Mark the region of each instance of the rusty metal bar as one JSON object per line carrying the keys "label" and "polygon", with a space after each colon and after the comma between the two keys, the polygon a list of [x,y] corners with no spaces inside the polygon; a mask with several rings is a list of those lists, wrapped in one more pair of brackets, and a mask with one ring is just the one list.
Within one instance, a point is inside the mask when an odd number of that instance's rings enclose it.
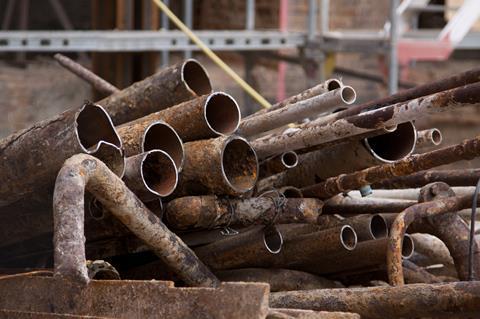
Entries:
{"label": "rusty metal bar", "polygon": [[407,175],[420,171],[462,160],[470,160],[480,155],[480,136],[449,147],[417,155],[412,155],[402,160],[393,163],[389,163],[372,167],[353,173],[330,178],[324,182],[301,189],[305,197],[311,197],[328,198],[342,192],[358,189],[364,185],[368,185],[384,181],[398,176]]}
{"label": "rusty metal bar", "polygon": [[106,163],[112,171],[121,176],[124,169],[124,159],[121,151],[122,143],[116,132],[108,115],[102,107],[95,104],[87,103],[78,110],[67,111],[49,120],[38,123],[27,129],[18,132],[7,137],[0,141],[0,177],[2,181],[0,188],[0,206],[5,206],[29,197],[35,197],[40,194],[52,195],[55,180],[55,176],[65,160],[76,153],[85,153],[94,155]]}
{"label": "rusty metal bar", "polygon": [[294,270],[277,268],[245,268],[241,269],[236,269],[219,271],[215,273],[219,279],[223,281],[260,282],[265,282],[269,284],[271,292],[280,291],[305,290],[315,289],[338,288],[344,287],[341,283],[334,281],[308,273]]}
{"label": "rusty metal bar", "polygon": [[441,145],[443,138],[442,134],[440,130],[436,128],[431,128],[433,129],[429,129],[417,131],[417,147],[429,147]]}
{"label": "rusty metal bar", "polygon": [[434,182],[444,182],[451,186],[475,186],[480,178],[480,169],[455,169],[453,170],[432,170],[424,171],[409,175],[404,176],[400,176],[374,183],[372,186],[379,189],[392,189],[403,188],[422,187],[427,184]]}
{"label": "rusty metal bar", "polygon": [[161,111],[147,115],[134,121],[124,124],[118,128],[119,134],[128,138],[129,144],[140,144],[143,138],[145,130],[154,122],[161,121],[168,123],[178,134],[184,142],[229,135],[236,131],[240,122],[240,110],[238,105],[234,99],[228,94],[221,92],[215,92],[215,93],[204,95],[179,104]]}
{"label": "rusty metal bar", "polygon": [[437,317],[444,316],[450,318],[457,316],[476,317],[480,312],[480,282],[455,282],[442,284],[415,284],[398,287],[381,287],[333,289],[326,289],[305,291],[278,292],[270,294],[270,306],[284,308],[307,309],[329,311],[344,311],[358,313],[364,318],[401,318],[424,317]]}
{"label": "rusty metal bar", "polygon": [[212,88],[210,82],[207,72],[199,62],[193,59],[190,59],[164,69],[157,73],[120,91],[105,98],[97,102],[105,108],[112,118],[114,124],[117,125],[132,121],[136,119],[169,107],[212,92]]}
{"label": "rusty metal bar", "polygon": [[353,88],[349,86],[344,86],[335,90],[303,100],[297,102],[286,107],[244,120],[240,125],[237,133],[244,136],[251,136],[277,128],[290,123],[296,122],[308,117],[317,115],[321,113],[333,111],[336,107],[352,104],[356,98],[356,94]]}
{"label": "rusty metal bar", "polygon": [[174,193],[174,197],[193,195],[217,194],[218,195],[239,195],[252,190],[256,183],[258,174],[258,160],[255,152],[249,143],[243,138],[237,136],[219,137],[220,138],[184,143],[185,157],[183,169],[181,173],[177,189]]}
{"label": "rusty metal bar", "polygon": [[58,175],[55,187],[54,200],[54,243],[55,277],[68,278],[76,282],[83,283],[89,282],[85,261],[84,224],[84,193],[86,189],[95,196],[107,209],[136,235],[152,248],[156,255],[174,270],[187,284],[197,286],[217,286],[220,282],[183,242],[163,224],[159,218],[149,211],[137,197],[100,161],[91,156],[80,154],[74,156],[67,160]]}
{"label": "rusty metal bar", "polygon": [[123,179],[128,188],[138,197],[144,202],[152,201],[159,197],[166,197],[173,193],[178,182],[178,172],[174,161],[166,152],[159,150],[155,150],[140,154],[127,158],[125,173]]}
{"label": "rusty metal bar", "polygon": [[325,214],[367,214],[400,212],[409,207],[417,203],[417,201],[393,200],[377,198],[372,198],[368,197],[364,198],[360,198],[345,196],[342,193],[325,201],[322,211]]}
{"label": "rusty metal bar", "polygon": [[322,215],[317,217],[317,223],[322,229],[326,229],[343,225],[348,225],[352,226],[356,233],[359,242],[363,241],[386,238],[388,234],[388,228],[385,219],[379,214],[374,214],[370,215],[361,215],[345,218],[335,215]]}
{"label": "rusty metal bar", "polygon": [[220,198],[214,195],[209,196],[193,196],[178,198],[171,201],[166,208],[165,217],[167,225],[172,228],[181,230],[198,228],[209,229],[227,225],[244,227],[256,224],[263,224],[268,225],[274,222],[282,224],[293,223],[315,223],[322,210],[323,202],[317,199],[303,198],[284,198],[276,196],[266,196],[253,198],[239,199]]}
{"label": "rusty metal bar", "polygon": [[293,151],[288,152],[284,153],[265,160],[261,162],[259,168],[261,177],[266,177],[277,174],[292,168],[296,167],[298,163],[298,157],[297,153]]}
{"label": "rusty metal bar", "polygon": [[287,151],[300,149],[333,141],[338,140],[376,130],[381,128],[394,126],[406,122],[418,119],[433,114],[468,106],[476,106],[480,105],[480,83],[476,83],[446,91],[433,94],[429,96],[416,99],[392,105],[376,110],[369,111],[361,114],[338,120],[334,122],[323,125],[314,125],[305,130],[301,130],[287,134],[271,137],[256,139],[252,144],[261,159],[273,155]]}
{"label": "rusty metal bar", "polygon": [[120,89],[119,89],[83,66],[64,55],[58,53],[54,55],[54,59],[61,65],[65,68],[73,73],[85,81],[89,84],[95,89],[106,95],[109,95],[115,93],[120,92]]}

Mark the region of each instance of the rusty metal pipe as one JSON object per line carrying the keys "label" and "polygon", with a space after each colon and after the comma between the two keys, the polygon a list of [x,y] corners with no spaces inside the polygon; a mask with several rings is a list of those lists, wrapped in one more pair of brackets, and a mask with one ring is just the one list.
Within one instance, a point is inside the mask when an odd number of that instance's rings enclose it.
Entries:
{"label": "rusty metal pipe", "polygon": [[390,127],[402,123],[414,120],[433,114],[468,106],[476,106],[480,105],[480,83],[476,83],[469,85],[438,93],[428,96],[392,105],[376,110],[366,112],[323,125],[317,124],[307,129],[271,137],[256,139],[252,144],[261,159],[273,155],[287,151],[300,149],[333,141],[342,139],[376,130],[383,127]]}
{"label": "rusty metal pipe", "polygon": [[148,210],[144,205],[125,185],[120,179],[116,176],[100,161],[91,156],[80,154],[68,159],[58,174],[55,187],[54,198],[54,255],[55,277],[69,278],[76,282],[85,283],[89,281],[87,273],[85,256],[84,217],[84,193],[86,189],[95,196],[107,209],[136,235],[152,248],[156,255],[175,271],[187,284],[197,286],[217,286],[220,282],[183,242],[162,223],[160,219]]}
{"label": "rusty metal pipe", "polygon": [[429,283],[427,284],[436,283],[442,283],[441,279],[436,276],[431,274],[423,268],[418,266],[409,260],[403,260],[403,264],[404,270],[405,280],[407,284],[424,283]]}
{"label": "rusty metal pipe", "polygon": [[254,117],[283,108],[287,106],[298,102],[304,100],[308,99],[321,94],[341,88],[342,84],[340,80],[336,79],[328,79],[328,80],[304,91],[296,95],[290,97],[280,102],[275,104],[271,107],[267,109],[262,109],[244,118],[244,120],[248,120]]}
{"label": "rusty metal pipe", "polygon": [[322,211],[325,214],[366,214],[387,213],[400,212],[409,207],[417,203],[417,201],[410,200],[408,201],[366,197],[360,198],[348,196],[344,196],[342,193],[325,201]]}
{"label": "rusty metal pipe", "polygon": [[174,197],[190,195],[203,195],[207,194],[228,195],[239,195],[252,190],[256,183],[258,172],[258,160],[255,152],[248,142],[243,138],[236,136],[230,136],[213,139],[184,143],[185,153],[185,158],[184,165]]}
{"label": "rusty metal pipe", "polygon": [[120,136],[128,138],[129,143],[141,144],[143,133],[153,122],[162,121],[167,123],[177,132],[181,139],[185,142],[228,135],[232,134],[238,127],[241,115],[239,107],[235,100],[228,94],[221,92],[216,92],[210,94],[201,96],[168,108],[158,112],[150,114],[131,122],[124,124],[118,128]]}
{"label": "rusty metal pipe", "polygon": [[278,189],[279,193],[286,197],[287,198],[303,198],[303,195],[300,189],[292,186],[285,186],[283,187]]}
{"label": "rusty metal pipe", "polygon": [[298,309],[274,308],[270,308],[266,319],[290,319],[294,318],[323,319],[360,319],[360,315],[353,313],[341,312],[321,311],[317,311]]}
{"label": "rusty metal pipe", "polygon": [[104,107],[110,115],[115,125],[126,123],[142,117],[152,113],[212,92],[212,88],[210,82],[207,72],[199,62],[193,59],[190,59],[164,69],[153,75],[97,102]]}
{"label": "rusty metal pipe", "polygon": [[327,289],[304,291],[278,292],[270,294],[270,306],[284,308],[307,309],[329,311],[345,311],[359,313],[362,318],[387,318],[438,317],[443,316],[447,318],[451,318],[456,316],[477,317],[480,312],[480,282],[456,282],[441,284],[415,284],[398,287],[380,287],[333,289]]}
{"label": "rusty metal pipe", "polygon": [[59,64],[85,81],[98,91],[106,95],[108,95],[119,92],[121,90],[116,87],[110,83],[100,77],[88,69],[64,55],[58,53],[54,55],[54,58]]}
{"label": "rusty metal pipe", "polygon": [[436,128],[431,128],[433,129],[429,129],[417,131],[417,147],[429,147],[441,145],[443,138],[442,134],[440,130]]}
{"label": "rusty metal pipe", "polygon": [[388,229],[386,220],[379,214],[373,214],[371,215],[361,215],[345,218],[335,215],[322,215],[317,217],[317,223],[321,229],[326,229],[339,226],[340,225],[348,225],[352,226],[356,233],[359,242],[363,241],[386,238],[388,234]]}
{"label": "rusty metal pipe", "polygon": [[242,121],[238,130],[238,134],[248,137],[264,132],[269,131],[287,124],[299,121],[305,118],[325,112],[330,112],[340,106],[352,104],[356,98],[356,94],[353,88],[349,86],[344,86],[338,89],[291,104],[286,107],[273,111]]}
{"label": "rusty metal pipe", "polygon": [[166,197],[173,193],[178,183],[178,172],[174,161],[166,152],[159,150],[155,150],[140,154],[127,158],[125,174],[123,179],[128,188],[144,202],[155,200],[158,197]]}
{"label": "rusty metal pipe", "polygon": [[[268,225],[274,222],[282,224],[293,223],[315,223],[322,210],[323,202],[317,199],[301,198],[292,198],[284,199],[266,196],[253,198],[239,199],[220,198],[216,196],[212,195],[210,196],[193,196],[178,198],[169,202],[166,208],[165,217],[167,225],[172,228],[181,230],[198,228],[209,229],[228,225],[245,227],[254,224],[263,224]],[[283,202],[278,203],[279,199]]]}
{"label": "rusty metal pipe", "polygon": [[392,163],[388,163],[368,168],[354,173],[341,175],[336,177],[329,178],[324,182],[301,189],[305,197],[309,197],[328,198],[342,192],[358,189],[364,185],[369,185],[393,178],[398,176],[407,175],[420,171],[462,160],[470,160],[480,155],[480,136],[449,147],[417,155],[412,155],[402,160]]}
{"label": "rusty metal pipe", "polygon": [[122,143],[113,126],[109,116],[101,106],[95,104],[87,103],[78,110],[67,111],[49,120],[38,123],[27,129],[20,131],[5,138],[0,141],[0,176],[3,181],[0,186],[0,207],[31,197],[36,197],[40,194],[46,194],[48,198],[53,192],[56,174],[65,160],[76,153],[85,153],[94,155],[106,163],[112,171],[121,176],[124,169],[124,159],[121,151]]}
{"label": "rusty metal pipe", "polygon": [[298,157],[297,153],[293,151],[289,151],[265,160],[261,162],[259,168],[261,177],[267,177],[284,171],[296,167],[298,164]]}
{"label": "rusty metal pipe", "polygon": [[480,169],[455,169],[453,170],[430,170],[416,173],[404,176],[399,176],[379,182],[373,184],[372,186],[379,189],[388,189],[407,188],[422,187],[427,184],[435,182],[444,182],[451,186],[475,186],[480,178]]}

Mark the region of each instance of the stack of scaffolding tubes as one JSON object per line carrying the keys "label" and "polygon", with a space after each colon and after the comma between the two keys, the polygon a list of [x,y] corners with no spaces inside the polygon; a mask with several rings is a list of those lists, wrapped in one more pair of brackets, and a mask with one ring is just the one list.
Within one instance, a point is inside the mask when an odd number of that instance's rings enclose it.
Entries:
{"label": "stack of scaffolding tubes", "polygon": [[116,276],[125,279],[159,279],[176,281],[178,285],[216,287],[223,281],[269,282],[271,318],[293,318],[285,308],[332,312],[330,318],[387,318],[457,316],[480,316],[480,245],[475,235],[470,242],[469,214],[463,212],[470,207],[480,173],[477,169],[453,170],[432,170],[440,166],[480,156],[480,137],[440,149],[442,137],[439,128],[416,129],[414,120],[441,112],[461,112],[461,108],[480,105],[480,68],[357,106],[355,89],[334,78],[242,119],[238,103],[227,93],[214,91],[205,68],[191,58],[120,90],[62,55],[55,56],[59,62],[109,96],[95,103],[90,102],[0,140],[0,269],[53,269],[54,277],[86,285],[91,281],[90,260],[108,260]]}

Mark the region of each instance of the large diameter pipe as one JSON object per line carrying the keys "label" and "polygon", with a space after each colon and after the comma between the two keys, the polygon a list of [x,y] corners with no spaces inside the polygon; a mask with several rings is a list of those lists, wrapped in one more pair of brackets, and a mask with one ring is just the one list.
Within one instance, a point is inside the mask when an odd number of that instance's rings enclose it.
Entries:
{"label": "large diameter pipe", "polygon": [[270,307],[305,309],[328,311],[345,311],[359,313],[362,318],[401,318],[424,317],[438,317],[443,316],[449,318],[458,316],[477,317],[480,312],[480,282],[460,282],[440,284],[415,284],[398,287],[380,287],[333,289],[327,289],[304,291],[276,292],[270,295]]}
{"label": "large diameter pipe", "polygon": [[245,136],[251,136],[274,129],[293,122],[299,121],[308,117],[317,115],[324,112],[330,112],[339,106],[350,105],[355,101],[356,95],[354,89],[349,86],[344,86],[335,90],[297,102],[280,109],[242,121],[238,130],[238,134]]}
{"label": "large diameter pipe", "polygon": [[95,104],[87,103],[78,110],[69,110],[49,120],[41,122],[29,128],[9,136],[0,141],[0,175],[2,182],[0,186],[0,206],[5,206],[28,197],[33,197],[39,194],[45,194],[51,196],[55,181],[55,177],[65,160],[74,154],[81,153],[91,154],[101,159],[119,176],[123,175],[124,165],[124,159],[121,149],[122,143],[114,128],[110,118],[103,108]]}
{"label": "large diameter pipe", "polygon": [[128,157],[153,150],[160,150],[164,151],[171,156],[179,170],[181,170],[183,165],[184,155],[183,141],[173,127],[162,121],[153,121],[145,125],[121,126],[117,128],[118,133],[122,140],[125,154]]}
{"label": "large diameter pipe", "polygon": [[149,114],[189,100],[199,96],[211,93],[212,89],[207,72],[199,62],[193,59],[190,59],[164,69],[157,73],[120,91],[105,98],[97,102],[105,108],[112,118],[114,124],[117,125],[135,120]]}
{"label": "large diameter pipe", "polygon": [[183,170],[182,170],[176,192],[174,192],[175,197],[190,195],[202,195],[214,193],[220,195],[239,195],[247,192],[253,189],[257,180],[258,172],[258,160],[255,152],[248,142],[243,138],[236,136],[230,136],[213,139],[184,143],[185,153],[185,158]]}
{"label": "large diameter pipe", "polygon": [[316,223],[318,217],[321,213],[323,202],[317,199],[301,198],[290,198],[286,199],[276,198],[271,198],[266,196],[253,198],[241,199],[234,199],[222,198],[213,195],[209,196],[193,196],[178,198],[168,203],[165,214],[165,219],[169,227],[180,230],[196,228],[210,229],[228,225],[235,226],[249,226],[253,224],[264,224],[268,225],[274,222],[282,224],[293,223]]}
{"label": "large diameter pipe", "polygon": [[468,106],[480,106],[480,83],[476,83],[446,91],[437,93],[428,96],[392,105],[376,110],[370,111],[322,125],[315,125],[307,129],[272,137],[257,139],[252,144],[261,159],[273,155],[282,153],[286,151],[295,150],[346,138],[372,131],[385,127],[391,127],[405,122],[412,121],[433,114]]}
{"label": "large diameter pipe", "polygon": [[154,150],[127,158],[126,165],[125,174],[123,178],[127,187],[131,190],[144,202],[152,201],[159,197],[166,197],[173,193],[178,182],[178,172],[174,161],[166,152],[159,150]]}
{"label": "large diameter pipe", "polygon": [[412,155],[402,160],[392,163],[388,163],[376,166],[352,173],[330,178],[324,182],[307,187],[302,189],[304,196],[309,197],[328,198],[342,192],[346,192],[357,189],[365,185],[369,185],[400,176],[406,175],[462,160],[470,160],[480,155],[480,136],[449,147],[417,155]]}
{"label": "large diameter pipe", "polygon": [[68,278],[79,283],[88,283],[89,279],[87,273],[85,254],[84,219],[84,194],[86,189],[92,194],[117,218],[137,236],[153,249],[156,255],[176,272],[188,285],[199,286],[217,286],[220,282],[183,242],[162,223],[160,219],[148,210],[145,206],[125,185],[120,179],[116,176],[100,161],[91,156],[80,154],[68,159],[58,174],[54,195],[54,275],[63,278]]}
{"label": "large diameter pipe", "polygon": [[150,114],[131,122],[124,124],[118,128],[120,136],[125,136],[129,142],[125,143],[127,148],[130,143],[140,144],[143,138],[143,133],[152,122],[161,121],[168,123],[178,134],[183,141],[185,142],[221,136],[229,135],[236,131],[240,122],[240,110],[238,105],[234,99],[228,94],[221,92],[216,92],[210,94],[204,95],[155,113]]}

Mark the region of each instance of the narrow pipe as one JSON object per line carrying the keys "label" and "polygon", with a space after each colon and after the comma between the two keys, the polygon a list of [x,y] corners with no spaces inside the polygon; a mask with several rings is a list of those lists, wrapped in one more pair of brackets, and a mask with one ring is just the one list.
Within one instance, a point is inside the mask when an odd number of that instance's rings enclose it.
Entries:
{"label": "narrow pipe", "polygon": [[437,317],[444,316],[449,318],[459,315],[470,317],[476,317],[480,312],[480,282],[460,282],[437,284],[415,284],[398,287],[375,287],[361,288],[327,289],[303,291],[278,292],[270,294],[270,306],[284,308],[307,309],[327,311],[345,311],[359,313],[362,318],[400,318],[423,317]]}
{"label": "narrow pipe", "polygon": [[335,215],[322,215],[317,217],[317,223],[321,229],[326,229],[339,226],[340,225],[348,225],[352,226],[356,233],[359,242],[362,241],[386,238],[388,234],[388,230],[387,223],[383,217],[379,214],[374,214],[370,215],[362,215],[346,218]]}
{"label": "narrow pipe", "polygon": [[438,93],[405,102],[392,105],[376,110],[369,111],[361,114],[338,120],[334,122],[323,125],[316,124],[307,130],[300,130],[287,135],[282,135],[266,138],[257,139],[252,144],[256,150],[260,158],[263,158],[291,150],[295,150],[325,143],[376,130],[383,127],[390,127],[402,123],[414,120],[433,114],[468,106],[478,106],[480,103],[480,83],[476,83],[469,85]]}
{"label": "narrow pipe", "polygon": [[86,189],[91,193],[116,217],[136,235],[152,248],[156,255],[174,270],[188,285],[201,286],[217,286],[220,282],[210,271],[181,240],[164,225],[159,218],[149,211],[144,205],[125,185],[120,179],[116,176],[100,161],[91,156],[80,154],[69,158],[58,173],[54,195],[54,276],[68,278],[79,283],[89,283],[86,266],[84,236],[84,193]]}
{"label": "narrow pipe", "polygon": [[332,111],[333,109],[343,105],[350,105],[355,101],[356,95],[354,89],[348,86],[343,86],[341,88],[304,100],[291,104],[287,107],[266,113],[266,114],[242,121],[238,130],[238,134],[245,136],[251,136],[274,129],[293,122],[299,121],[305,118],[319,114],[319,113]]}
{"label": "narrow pipe", "polygon": [[192,58],[164,69],[157,73],[118,92],[97,102],[105,108],[112,118],[114,124],[117,125],[132,121],[152,113],[212,92],[212,88],[208,74],[202,65],[197,61]]}
{"label": "narrow pipe", "polygon": [[99,91],[104,94],[109,95],[120,91],[119,89],[110,83],[100,77],[80,64],[76,62],[64,55],[58,53],[54,55],[54,59],[62,66],[82,79],[92,86],[95,89]]}
{"label": "narrow pipe", "polygon": [[412,188],[415,187],[422,187],[427,184],[434,182],[444,182],[451,186],[475,186],[480,177],[480,169],[455,169],[453,170],[432,170],[420,172],[404,176],[399,176],[389,179],[383,181],[377,182],[372,185],[374,188],[383,189]]}
{"label": "narrow pipe", "polygon": [[430,129],[417,131],[417,147],[427,147],[436,146],[440,145],[443,139],[442,134],[440,130],[436,128],[435,128]]}
{"label": "narrow pipe", "polygon": [[[402,189],[374,189],[372,193],[369,197],[373,199],[377,198],[380,199],[405,200],[410,201],[417,200],[421,192],[421,188],[406,188]],[[461,187],[453,187],[450,189],[454,190],[457,195],[471,195],[474,193],[475,187],[471,186],[463,186]],[[360,196],[355,194],[354,196]]]}
{"label": "narrow pipe", "polygon": [[140,154],[127,158],[125,174],[123,178],[128,188],[144,202],[151,201],[158,197],[166,197],[173,193],[176,187],[178,180],[178,172],[174,161],[166,152],[159,150],[155,150]]}
{"label": "narrow pipe", "polygon": [[260,172],[260,176],[264,178],[284,171],[296,167],[298,164],[298,157],[297,153],[293,151],[289,151],[265,160],[261,163],[259,168]]}
{"label": "narrow pipe", "polygon": [[228,94],[221,92],[210,93],[157,112],[150,114],[131,122],[123,124],[118,130],[120,135],[128,135],[133,142],[140,143],[145,129],[153,122],[162,121],[168,123],[178,134],[184,142],[229,135],[236,131],[240,122],[240,110],[238,105],[234,99]]}
{"label": "narrow pipe", "polygon": [[400,212],[409,207],[417,203],[416,199],[407,201],[403,200],[395,200],[379,198],[361,198],[346,196],[340,194],[333,197],[324,202],[323,213],[326,214],[365,214],[388,213]]}
{"label": "narrow pipe", "polygon": [[174,197],[193,195],[215,194],[220,195],[239,195],[252,190],[256,183],[258,172],[258,160],[255,152],[249,143],[243,138],[237,136],[219,137],[220,138],[184,143],[185,157],[184,165]]}
{"label": "narrow pipe", "polygon": [[328,198],[342,192],[345,192],[360,188],[365,185],[369,185],[383,181],[394,177],[411,174],[420,171],[462,160],[470,160],[480,155],[480,137],[468,140],[462,143],[441,149],[417,155],[412,155],[402,160],[392,163],[388,163],[369,168],[353,173],[330,178],[324,182],[301,189],[305,196],[309,197]]}
{"label": "narrow pipe", "polygon": [[172,126],[162,121],[154,121],[145,126],[121,126],[117,128],[119,135],[122,139],[126,156],[129,157],[153,150],[162,150],[172,157],[178,170],[182,169],[184,157],[184,152],[183,141]]}
{"label": "narrow pipe", "polygon": [[210,196],[191,196],[174,199],[170,202],[166,208],[165,219],[169,227],[181,230],[196,228],[205,229],[210,229],[222,226],[241,226],[245,227],[255,224],[261,224],[268,225],[274,222],[283,224],[292,223],[316,223],[318,217],[321,213],[323,202],[317,199],[297,198],[281,199],[283,198],[265,196],[261,197],[241,199],[234,199],[222,198],[212,195]]}
{"label": "narrow pipe", "polygon": [[406,284],[425,283],[429,284],[436,283],[441,283],[442,280],[436,276],[431,274],[423,268],[418,266],[414,263],[409,260],[403,260],[403,264],[405,279]]}
{"label": "narrow pipe", "polygon": [[322,319],[360,319],[360,315],[353,313],[344,312],[324,311],[316,311],[300,309],[273,308],[269,308],[267,319],[280,319],[303,318],[308,318],[315,319],[313,318]]}

